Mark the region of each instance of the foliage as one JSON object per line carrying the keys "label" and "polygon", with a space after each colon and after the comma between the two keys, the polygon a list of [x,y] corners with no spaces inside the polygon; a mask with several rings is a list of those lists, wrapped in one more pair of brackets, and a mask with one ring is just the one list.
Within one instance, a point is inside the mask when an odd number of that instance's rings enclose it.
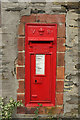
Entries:
{"label": "foliage", "polygon": [[34,112],[36,116],[37,117],[32,120],[38,120],[38,116],[40,107],[42,107],[42,104],[38,103],[38,106],[37,106],[35,111]]}
{"label": "foliage", "polygon": [[14,109],[20,106],[23,106],[22,101],[17,101],[17,102],[11,97],[8,102],[9,103],[5,103],[5,97],[4,99],[0,97],[0,118],[1,116],[0,120],[4,120],[9,119],[7,120],[11,119],[13,111],[14,111]]}

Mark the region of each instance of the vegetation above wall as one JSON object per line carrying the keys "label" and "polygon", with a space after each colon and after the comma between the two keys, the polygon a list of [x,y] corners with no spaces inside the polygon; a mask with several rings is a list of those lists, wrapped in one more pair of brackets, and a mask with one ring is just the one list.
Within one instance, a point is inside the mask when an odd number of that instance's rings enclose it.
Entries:
{"label": "vegetation above wall", "polygon": [[21,101],[17,101],[17,102],[11,97],[7,103],[5,103],[5,99],[7,98],[2,99],[4,98],[0,98],[0,120],[4,120],[8,119],[8,120],[12,118],[12,115],[15,109],[16,108],[20,106],[24,106],[23,105]]}

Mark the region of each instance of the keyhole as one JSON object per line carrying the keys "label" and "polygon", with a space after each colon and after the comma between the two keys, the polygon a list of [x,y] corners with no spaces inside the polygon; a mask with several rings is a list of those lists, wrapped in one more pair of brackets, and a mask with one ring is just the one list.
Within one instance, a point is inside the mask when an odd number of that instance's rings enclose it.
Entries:
{"label": "keyhole", "polygon": [[35,83],[37,83],[37,80],[35,80]]}

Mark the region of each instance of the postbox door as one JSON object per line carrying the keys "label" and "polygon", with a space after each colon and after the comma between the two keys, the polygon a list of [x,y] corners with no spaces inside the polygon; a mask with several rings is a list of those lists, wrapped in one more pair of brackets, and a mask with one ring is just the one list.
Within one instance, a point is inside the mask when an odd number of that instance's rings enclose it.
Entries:
{"label": "postbox door", "polygon": [[51,70],[50,72],[51,68],[51,63],[50,65],[51,61],[51,55],[45,54],[34,54],[36,55],[31,55],[31,73],[30,71],[31,77],[31,85],[30,83],[31,87],[31,100],[29,101],[40,102],[51,102],[51,88],[50,90],[51,86],[51,80],[50,82],[51,76]]}
{"label": "postbox door", "polygon": [[25,106],[35,106],[39,105],[36,103],[42,103],[44,107],[45,106],[54,106],[55,104],[55,90],[56,72],[56,53],[57,41],[56,43],[57,37],[57,25],[55,24],[37,24],[33,23],[35,24],[26,24],[25,29],[25,37],[26,35],[25,42]]}

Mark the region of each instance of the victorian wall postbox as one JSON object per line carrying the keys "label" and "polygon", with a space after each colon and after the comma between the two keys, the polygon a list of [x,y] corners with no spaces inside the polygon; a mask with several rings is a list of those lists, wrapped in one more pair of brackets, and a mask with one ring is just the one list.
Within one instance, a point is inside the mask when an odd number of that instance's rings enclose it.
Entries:
{"label": "victorian wall postbox", "polygon": [[25,106],[37,106],[37,103],[42,103],[44,107],[45,106],[54,106],[55,104],[55,90],[56,72],[56,56],[57,38],[57,24],[47,24],[33,23],[35,24],[30,23],[25,25]]}

